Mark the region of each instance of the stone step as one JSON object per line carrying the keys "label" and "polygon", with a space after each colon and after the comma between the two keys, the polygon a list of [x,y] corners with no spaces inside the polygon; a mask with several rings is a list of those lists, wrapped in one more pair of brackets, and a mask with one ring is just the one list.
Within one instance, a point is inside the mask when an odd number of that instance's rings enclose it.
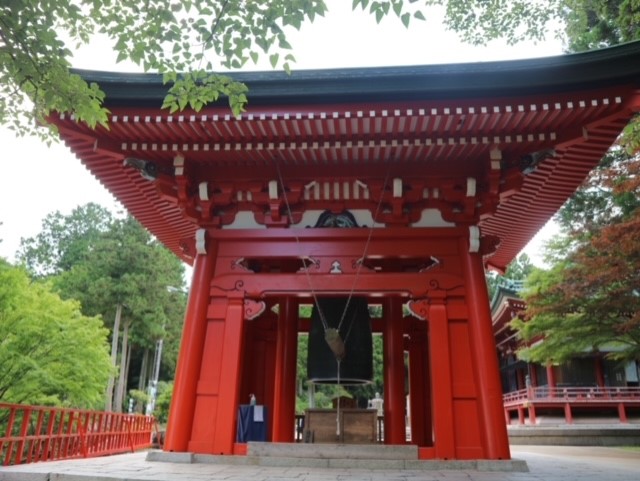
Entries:
{"label": "stone step", "polygon": [[369,460],[418,460],[418,447],[414,445],[389,445],[367,444],[329,444],[283,443],[247,442],[247,456],[270,457],[275,457],[329,459],[347,459],[352,460],[356,459]]}
{"label": "stone step", "polygon": [[198,464],[232,465],[237,466],[292,467],[338,469],[389,470],[396,472],[405,470],[422,471],[448,471],[453,470],[491,472],[529,472],[526,461],[520,460],[428,460],[406,459],[383,459],[298,457],[274,456],[234,456],[181,453],[171,453],[158,451],[148,452],[147,461]]}

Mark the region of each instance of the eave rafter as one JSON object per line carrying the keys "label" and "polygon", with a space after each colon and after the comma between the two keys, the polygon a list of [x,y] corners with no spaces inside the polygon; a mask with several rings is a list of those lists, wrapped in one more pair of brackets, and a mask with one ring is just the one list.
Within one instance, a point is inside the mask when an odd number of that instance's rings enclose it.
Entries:
{"label": "eave rafter", "polygon": [[377,170],[379,174],[338,174],[333,170],[334,176],[296,176],[286,169],[283,176],[278,164],[248,180],[226,178],[196,168],[196,164],[181,156],[174,157],[174,173],[160,173],[155,183],[162,198],[179,206],[184,215],[200,226],[218,227],[234,223],[238,211],[250,212],[257,223],[273,227],[299,224],[305,212],[328,210],[367,210],[373,222],[386,225],[409,225],[419,223],[424,210],[433,209],[440,212],[444,221],[453,224],[476,224],[480,217],[491,214],[495,210],[499,197],[509,195],[504,189],[513,189],[518,177],[501,183],[501,172],[499,168],[484,178],[446,176],[410,175],[406,169],[402,169],[405,175],[401,177],[391,164]]}
{"label": "eave rafter", "polygon": [[[244,74],[254,96],[247,112],[235,119],[226,107],[214,106],[197,113],[169,114],[157,108],[164,88],[158,76],[81,73],[105,87],[110,112],[109,127],[92,130],[64,114],[53,119],[66,143],[111,192],[168,247],[181,256],[180,239],[191,236],[202,225],[227,226],[238,213],[247,212],[264,225],[279,226],[294,224],[308,209],[349,207],[367,210],[372,218],[379,199],[382,212],[375,221],[389,225],[419,225],[418,216],[430,209],[439,211],[445,224],[478,225],[484,235],[500,241],[495,253],[488,261],[500,269],[505,267],[571,194],[612,143],[631,116],[640,109],[640,43],[602,51],[548,59],[442,66],[303,72],[288,77],[269,73]],[[122,161],[128,157],[152,163],[159,180],[147,181]],[[174,158],[185,158],[183,178],[176,177]],[[283,190],[282,183],[292,207],[292,220],[283,205]],[[369,195],[357,198],[355,185],[366,185]],[[284,183],[276,175],[275,164],[281,167]],[[391,183],[383,188],[388,172]]]}

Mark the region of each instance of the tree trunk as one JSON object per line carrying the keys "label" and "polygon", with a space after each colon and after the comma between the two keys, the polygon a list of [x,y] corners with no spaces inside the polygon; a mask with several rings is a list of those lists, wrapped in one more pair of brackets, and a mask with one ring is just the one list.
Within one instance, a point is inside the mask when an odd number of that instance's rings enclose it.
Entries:
{"label": "tree trunk", "polygon": [[130,323],[132,321],[128,320],[124,323],[123,330],[123,338],[121,348],[121,354],[119,376],[114,402],[114,412],[122,412],[122,405],[124,394],[128,348],[128,339]]}
{"label": "tree trunk", "polygon": [[[123,386],[121,404],[124,404],[125,399],[129,389],[128,387],[129,373],[131,359],[132,349],[132,345],[133,344],[129,343],[127,352],[125,368],[124,384]],[[127,410],[128,412],[128,405]]]}
{"label": "tree trunk", "polygon": [[147,386],[149,374],[149,364],[150,350],[147,348],[145,348],[143,354],[140,371],[138,386],[138,390],[145,391]]}
{"label": "tree trunk", "polygon": [[[111,361],[114,371],[117,366],[118,341],[122,310],[122,304],[117,303],[114,324],[112,332]],[[112,411],[114,383],[114,374],[112,373],[109,377],[105,397],[105,411]]]}

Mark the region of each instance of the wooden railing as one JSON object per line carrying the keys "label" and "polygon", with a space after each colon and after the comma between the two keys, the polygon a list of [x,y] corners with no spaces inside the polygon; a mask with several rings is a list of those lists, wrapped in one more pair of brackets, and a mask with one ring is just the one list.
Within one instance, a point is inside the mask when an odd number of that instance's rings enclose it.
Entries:
{"label": "wooden railing", "polygon": [[5,466],[10,465],[43,461],[89,457],[128,452],[150,447],[156,422],[152,416],[147,416],[62,408],[8,404],[0,403],[0,462]]}
{"label": "wooden railing", "polygon": [[599,400],[636,400],[640,399],[640,387],[608,387],[604,388],[598,387],[545,387],[547,386],[524,389],[508,393],[503,396],[503,400],[505,404],[527,400],[541,400],[545,399],[598,401]]}
{"label": "wooden railing", "polygon": [[620,422],[627,423],[627,407],[640,408],[640,387],[551,387],[545,386],[525,389],[504,394],[503,401],[507,424],[511,423],[511,413],[517,412],[519,424],[525,424],[525,414],[528,414],[530,424],[536,424],[536,408],[557,409],[563,409],[566,423],[573,423],[572,408],[591,408],[616,409]]}

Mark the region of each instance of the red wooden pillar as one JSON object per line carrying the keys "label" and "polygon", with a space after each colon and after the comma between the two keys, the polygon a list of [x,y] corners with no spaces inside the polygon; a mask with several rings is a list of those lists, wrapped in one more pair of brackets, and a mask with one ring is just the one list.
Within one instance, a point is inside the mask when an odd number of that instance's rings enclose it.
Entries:
{"label": "red wooden pillar", "polygon": [[622,402],[617,405],[619,418],[620,422],[625,424],[629,421],[627,417],[624,402],[623,404]]}
{"label": "red wooden pillar", "polygon": [[405,384],[404,351],[402,313],[402,304],[400,298],[386,298],[384,306],[383,347],[384,377],[384,433],[385,444],[406,444],[405,407]]}
{"label": "red wooden pillar", "polygon": [[519,425],[524,425],[525,423],[525,417],[524,408],[522,407],[518,407],[518,421]]}
{"label": "red wooden pillar", "polygon": [[293,442],[295,425],[295,389],[296,385],[298,305],[295,299],[291,297],[286,297],[280,303],[280,310],[278,319],[276,351],[274,397],[273,406],[273,428],[272,441],[277,442]]}
{"label": "red wooden pillar", "polygon": [[209,291],[217,253],[217,244],[209,242],[207,254],[198,254],[195,261],[184,324],[179,355],[176,368],[174,386],[164,446],[164,450],[168,451],[187,452],[191,432],[196,401],[196,392],[203,352],[205,335],[207,326],[206,317],[210,296]]}
{"label": "red wooden pillar", "polygon": [[508,438],[503,412],[503,399],[495,341],[493,333],[489,301],[481,253],[468,253],[462,256],[467,298],[467,306],[469,314],[468,325],[474,362],[475,377],[478,384],[478,397],[479,411],[484,427],[484,441],[487,459],[510,459],[510,454]]}
{"label": "red wooden pillar", "polygon": [[428,359],[428,352],[426,326],[426,321],[414,322],[414,328],[410,331],[409,356],[409,391],[411,414],[411,443],[420,446],[432,446],[432,422],[430,392],[430,369]]}
{"label": "red wooden pillar", "polygon": [[568,402],[564,404],[565,423],[569,424],[573,424],[573,418],[572,413],[571,406],[569,402]]}
{"label": "red wooden pillar", "polygon": [[529,423],[532,425],[536,425],[537,423],[535,405],[534,403],[529,403],[528,407]]}
{"label": "red wooden pillar", "polygon": [[268,414],[267,425],[267,441],[272,441],[274,387],[275,371],[275,360],[277,329],[277,315],[267,306],[265,312],[258,317],[245,323],[245,342],[243,352],[243,377],[240,395],[240,404],[245,404],[249,402],[251,393],[256,396],[258,404],[265,405]]}
{"label": "red wooden pillar", "polygon": [[203,423],[212,420],[215,427],[213,442],[213,454],[232,454],[236,437],[237,421],[242,374],[242,352],[244,336],[244,293],[229,293],[227,300],[226,315],[223,321],[224,325],[217,319],[212,320],[209,324],[219,324],[215,327],[211,326],[207,338],[213,338],[222,331],[222,338],[210,344],[220,350],[221,359],[212,366],[212,375],[207,377],[219,379],[217,386],[213,385],[212,394],[217,395],[217,409],[213,412],[202,412],[198,420]]}
{"label": "red wooden pillar", "polygon": [[[556,381],[554,366],[550,364],[546,364],[547,381],[547,386],[553,390],[555,390],[557,384]],[[555,393],[551,392],[548,394],[551,396],[555,395]]]}
{"label": "red wooden pillar", "polygon": [[433,368],[431,374],[431,387],[433,410],[436,414],[433,420],[435,457],[442,459],[455,459],[455,437],[454,432],[452,378],[450,355],[449,327],[445,301],[446,292],[435,292],[430,295],[430,305],[428,318],[429,326],[429,346],[430,364]]}

